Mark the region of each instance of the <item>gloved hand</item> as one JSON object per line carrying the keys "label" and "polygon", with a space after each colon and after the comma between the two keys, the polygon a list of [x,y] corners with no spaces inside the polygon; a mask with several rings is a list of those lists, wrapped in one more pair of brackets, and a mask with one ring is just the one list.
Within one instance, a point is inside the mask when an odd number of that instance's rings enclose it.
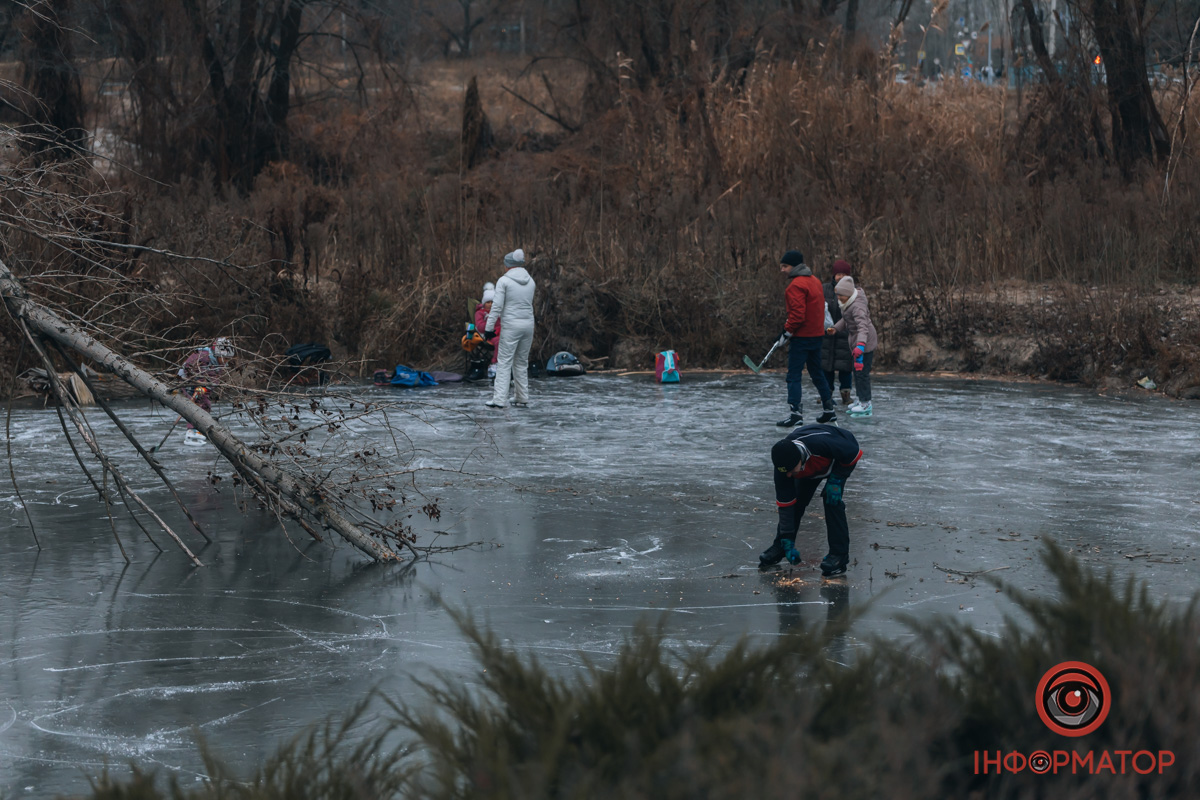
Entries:
{"label": "gloved hand", "polygon": [[489,342],[496,338],[497,333],[493,330],[485,330],[483,333],[484,338]]}
{"label": "gloved hand", "polygon": [[854,358],[854,367],[855,371],[862,371],[864,368],[864,362],[865,346],[861,342],[855,345],[852,351]]}
{"label": "gloved hand", "polygon": [[775,344],[780,347],[787,343],[793,336],[793,334],[785,330],[779,337]]}
{"label": "gloved hand", "polygon": [[793,565],[798,565],[801,561],[801,557],[798,551],[794,546],[794,541],[789,539],[783,539],[780,542],[784,550],[784,555],[788,562]]}
{"label": "gloved hand", "polygon": [[842,501],[843,492],[846,478],[831,475],[826,481],[822,496],[825,503],[831,505],[836,505]]}

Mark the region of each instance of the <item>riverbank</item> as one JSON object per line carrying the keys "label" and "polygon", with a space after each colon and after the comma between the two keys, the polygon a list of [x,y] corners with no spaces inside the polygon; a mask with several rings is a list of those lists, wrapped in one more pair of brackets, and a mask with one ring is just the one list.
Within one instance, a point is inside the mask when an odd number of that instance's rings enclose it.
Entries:
{"label": "riverbank", "polygon": [[[459,338],[485,282],[498,279],[503,253],[522,246],[539,287],[534,355],[542,360],[563,349],[618,369],[646,369],[657,350],[675,349],[688,367],[736,367],[745,353],[761,354],[781,324],[778,255],[797,247],[821,276],[837,257],[847,259],[868,295],[882,335],[879,368],[1030,375],[1102,387],[1150,378],[1172,397],[1200,396],[1200,332],[1194,221],[1200,213],[1200,159],[1179,158],[1170,199],[1160,195],[1161,179],[1131,180],[1092,161],[1029,171],[1028,142],[1020,137],[1023,110],[1001,89],[947,85],[932,93],[889,82],[854,80],[818,64],[760,64],[737,85],[714,84],[683,114],[678,98],[652,87],[623,90],[615,105],[569,133],[513,99],[506,86],[540,101],[548,84],[583,90],[577,65],[535,76],[518,59],[418,66],[411,94],[378,93],[368,109],[335,97],[307,103],[291,124],[292,158],[268,164],[245,193],[230,191],[202,173],[160,183],[120,169],[105,178],[95,240],[155,243],[153,252],[109,248],[99,255],[117,277],[92,285],[80,261],[33,236],[14,244],[14,267],[38,293],[82,317],[99,315],[98,333],[126,340],[124,349],[170,371],[197,344],[222,334],[272,356],[299,342],[322,341],[358,378],[399,363],[426,368],[460,368]],[[481,110],[492,117],[496,140],[474,167],[465,167],[461,150],[463,92],[478,68]],[[5,322],[0,321],[0,381],[33,363]],[[115,155],[136,160],[134,142]],[[1174,95],[1167,93],[1162,108],[1174,115]],[[1191,107],[1186,124],[1200,126]]]}
{"label": "riverbank", "polygon": [[[1176,399],[1200,399],[1200,290],[1186,287],[1161,288],[1147,295],[1125,289],[1008,283],[1002,286],[918,291],[876,290],[865,284],[880,340],[875,362],[879,372],[946,377],[1016,378],[1090,387],[1108,393],[1129,389],[1147,390],[1137,382],[1147,377],[1159,392]],[[619,340],[608,363],[629,369],[648,366],[654,355],[650,339]],[[740,370],[740,354],[730,353],[700,367]],[[685,372],[696,362],[686,346],[677,349]],[[662,336],[658,343],[671,348],[671,336]],[[771,366],[781,369],[781,358]]]}
{"label": "riverbank", "polygon": [[1148,294],[1122,289],[1054,285],[1032,286],[1012,283],[990,290],[963,290],[919,298],[884,292],[880,319],[885,337],[895,343],[876,356],[882,364],[902,371],[968,373],[996,376],[1022,376],[1087,385],[1108,392],[1135,387],[1145,378],[1167,396],[1183,399],[1200,399],[1200,290],[1184,287],[1160,288]]}

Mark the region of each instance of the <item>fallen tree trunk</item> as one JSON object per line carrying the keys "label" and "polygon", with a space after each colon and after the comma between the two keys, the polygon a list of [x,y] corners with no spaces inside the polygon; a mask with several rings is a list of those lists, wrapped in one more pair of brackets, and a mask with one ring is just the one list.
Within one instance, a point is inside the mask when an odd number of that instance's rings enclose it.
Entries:
{"label": "fallen tree trunk", "polygon": [[176,412],[202,433],[239,472],[253,476],[255,485],[270,487],[270,494],[277,494],[277,506],[308,528],[302,515],[309,515],[321,525],[333,530],[355,547],[377,561],[401,560],[394,550],[369,535],[339,512],[314,482],[302,476],[298,477],[256,453],[210,414],[184,396],[173,394],[169,387],[42,305],[32,300],[4,262],[0,259],[0,296],[16,321],[30,332],[77,352],[125,381],[145,396]]}

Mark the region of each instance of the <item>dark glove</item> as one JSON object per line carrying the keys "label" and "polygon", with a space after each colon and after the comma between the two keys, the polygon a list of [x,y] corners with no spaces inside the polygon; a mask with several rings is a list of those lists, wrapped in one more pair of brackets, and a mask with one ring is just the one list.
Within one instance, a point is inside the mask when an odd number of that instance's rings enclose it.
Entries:
{"label": "dark glove", "polygon": [[497,333],[493,330],[485,330],[483,333],[484,338],[489,342],[496,338]]}
{"label": "dark glove", "polygon": [[790,564],[797,565],[801,562],[801,557],[794,545],[794,541],[789,539],[783,539],[780,543],[784,550],[785,557]]}
{"label": "dark glove", "polygon": [[846,478],[831,475],[826,481],[822,496],[825,503],[831,505],[836,505],[842,502],[842,497]]}
{"label": "dark glove", "polygon": [[862,371],[864,368],[864,359],[865,349],[864,344],[860,343],[855,345],[852,351],[854,358],[854,367],[855,371]]}

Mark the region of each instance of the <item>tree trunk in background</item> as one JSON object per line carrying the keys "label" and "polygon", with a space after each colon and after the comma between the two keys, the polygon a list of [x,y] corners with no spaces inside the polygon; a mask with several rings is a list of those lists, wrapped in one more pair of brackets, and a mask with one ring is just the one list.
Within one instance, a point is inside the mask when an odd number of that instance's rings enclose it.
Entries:
{"label": "tree trunk in background", "polygon": [[822,18],[826,18],[835,14],[842,1],[840,0],[819,0],[818,5],[818,15]]}
{"label": "tree trunk in background", "polygon": [[144,154],[159,161],[151,171],[166,180],[175,180],[182,174],[200,174],[200,166],[210,166],[217,184],[231,184],[244,194],[267,163],[287,157],[289,147],[288,120],[294,63],[304,36],[302,21],[309,0],[233,0],[218,4],[189,0],[168,3],[177,26],[182,20],[184,32],[175,46],[158,55],[151,45],[163,20],[138,0],[105,0],[103,8],[115,31],[121,58],[130,63],[138,118],[138,144]]}
{"label": "tree trunk in background", "polygon": [[34,123],[22,144],[29,150],[48,160],[67,160],[79,154],[88,136],[84,123],[85,110],[79,75],[68,30],[70,19],[70,0],[36,0],[29,4],[22,26],[21,56],[24,86],[30,95],[28,114]]}
{"label": "tree trunk in background", "polygon": [[728,65],[730,50],[730,45],[734,33],[735,17],[730,6],[730,0],[715,0],[714,7],[714,21],[712,57],[724,67]]}
{"label": "tree trunk in background", "polygon": [[472,76],[467,88],[464,104],[461,135],[462,163],[466,169],[471,169],[485,158],[493,143],[493,133],[488,119],[482,107],[477,84],[477,76]]}
{"label": "tree trunk in background", "polygon": [[855,36],[857,25],[857,17],[859,6],[859,0],[847,0],[844,27],[845,35],[844,39],[846,43],[852,42]]}
{"label": "tree trunk in background", "polygon": [[279,24],[279,41],[275,49],[273,72],[267,95],[267,111],[275,141],[272,149],[279,158],[287,158],[289,148],[287,118],[290,109],[291,67],[298,48],[301,34],[300,28],[304,5],[300,0],[290,0]]}
{"label": "tree trunk in background", "polygon": [[154,153],[139,164],[159,180],[170,181],[177,177],[173,171],[174,165],[168,169],[163,162],[175,162],[168,153],[171,144],[170,140],[171,118],[180,105],[169,76],[151,44],[154,31],[135,22],[137,16],[131,6],[131,0],[112,0],[105,7],[117,41],[118,53],[123,53],[130,65],[130,90],[136,112],[136,131],[132,136],[144,153]]}
{"label": "tree trunk in background", "polygon": [[1114,156],[1126,172],[1136,161],[1165,159],[1170,153],[1170,137],[1155,103],[1147,76],[1144,22],[1145,0],[1090,0],[1088,7],[1095,37],[1105,70],[1108,102],[1112,120],[1112,141]]}
{"label": "tree trunk in background", "polygon": [[472,5],[471,0],[460,0],[460,4],[463,12],[463,17],[462,38],[460,42],[460,56],[463,58],[469,58],[471,54],[471,42],[473,31],[470,10]]}
{"label": "tree trunk in background", "polygon": [[1036,59],[1046,78],[1047,82],[1051,85],[1057,84],[1061,77],[1052,62],[1047,48],[1041,22],[1031,0],[1020,0],[1030,33],[1030,44]]}

